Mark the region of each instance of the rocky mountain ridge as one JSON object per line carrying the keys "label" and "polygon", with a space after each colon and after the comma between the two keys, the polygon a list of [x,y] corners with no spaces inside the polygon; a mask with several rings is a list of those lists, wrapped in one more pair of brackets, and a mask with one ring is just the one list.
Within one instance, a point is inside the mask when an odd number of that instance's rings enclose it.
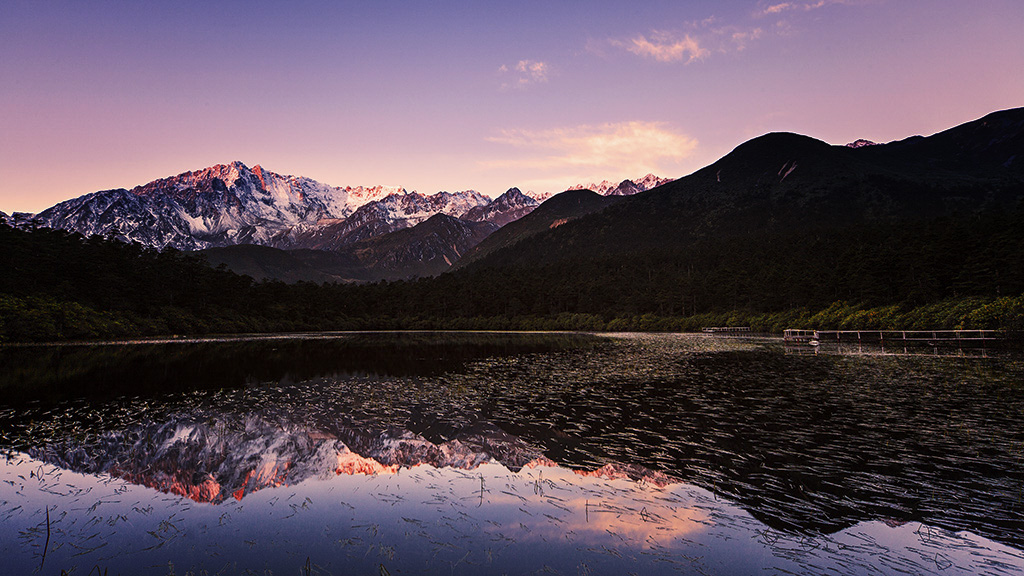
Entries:
{"label": "rocky mountain ridge", "polygon": [[[159,249],[168,247],[187,251],[244,244],[253,244],[285,249],[337,250],[354,243],[416,226],[438,213],[472,222],[489,222],[498,227],[521,218],[541,203],[515,187],[493,200],[473,190],[425,195],[398,187],[333,187],[308,178],[274,173],[258,165],[251,168],[238,161],[159,179],[133,188],[100,191],[65,201],[34,215],[28,214],[0,215],[5,224],[22,227],[44,227],[74,231],[87,236],[98,234]],[[628,180],[615,187],[606,187],[606,193],[619,195],[632,194],[667,180],[648,175],[635,184]]]}
{"label": "rocky mountain ridge", "polygon": [[635,180],[627,179],[617,183],[611,181],[605,180],[599,183],[580,184],[572,186],[567,190],[590,190],[604,196],[627,196],[651,189],[673,181],[671,178],[662,178],[650,173],[639,179]]}
{"label": "rocky mountain ridge", "polygon": [[473,208],[464,215],[463,219],[474,222],[492,222],[500,227],[519,219],[533,211],[541,202],[534,198],[523,193],[517,188],[513,187],[487,205]]}

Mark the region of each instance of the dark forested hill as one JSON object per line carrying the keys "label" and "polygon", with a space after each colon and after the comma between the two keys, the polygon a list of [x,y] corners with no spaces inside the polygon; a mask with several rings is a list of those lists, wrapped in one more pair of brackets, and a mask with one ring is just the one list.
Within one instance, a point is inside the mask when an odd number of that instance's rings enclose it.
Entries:
{"label": "dark forested hill", "polygon": [[332,250],[286,250],[254,245],[239,245],[206,249],[198,252],[213,266],[222,264],[236,273],[250,276],[257,280],[274,279],[290,282],[304,281],[319,282],[370,282],[432,276],[442,273],[496,229],[497,225],[487,221],[467,221],[444,214],[436,214],[417,225],[341,246]]}
{"label": "dark forested hill", "polygon": [[471,222],[443,214],[436,214],[418,225],[347,246],[336,252],[341,256],[349,258],[355,263],[349,268],[330,269],[336,273],[359,280],[392,280],[405,278],[434,276],[447,270],[466,253],[499,228],[489,221]]}
{"label": "dark forested hill", "polygon": [[1024,108],[994,113],[984,118],[929,137],[917,137],[890,144],[857,148],[834,146],[797,134],[773,133],[746,142],[715,163],[674,182],[628,198],[614,206],[533,237],[510,250],[498,251],[476,263],[485,266],[528,266],[558,261],[579,262],[621,254],[627,257],[651,250],[688,250],[695,242],[754,234],[798,232],[976,214],[984,210],[1014,208],[1024,195]]}
{"label": "dark forested hill", "polygon": [[288,250],[253,244],[241,244],[229,246],[210,248],[194,252],[215,267],[223,266],[234,273],[251,277],[256,280],[275,279],[291,283],[303,281],[310,282],[344,282],[346,278],[325,271],[324,268],[338,266],[340,258],[329,252],[309,250]]}
{"label": "dark forested hill", "polygon": [[456,263],[455,268],[461,268],[473,262],[478,261],[495,252],[512,246],[526,239],[559,227],[577,218],[600,211],[621,201],[623,197],[618,195],[603,196],[587,189],[578,189],[563,192],[552,197],[525,216],[504,226],[485,239]]}

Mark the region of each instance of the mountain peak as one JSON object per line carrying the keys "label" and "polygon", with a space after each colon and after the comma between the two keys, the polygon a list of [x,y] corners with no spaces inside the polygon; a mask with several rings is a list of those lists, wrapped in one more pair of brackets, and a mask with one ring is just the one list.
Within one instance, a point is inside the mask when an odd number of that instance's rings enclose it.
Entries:
{"label": "mountain peak", "polygon": [[[768,166],[775,170],[775,166],[792,166],[796,164],[804,164],[811,159],[826,155],[835,148],[821,140],[789,132],[777,132],[766,134],[744,142],[718,161],[701,171],[716,170],[723,179],[728,172],[743,171],[748,167]],[[784,167],[783,172],[790,168]]]}
{"label": "mountain peak", "polygon": [[629,196],[644,191],[635,183],[631,180],[625,179],[614,188],[606,192],[605,195],[610,196]]}
{"label": "mountain peak", "polygon": [[504,193],[498,198],[506,197],[507,198],[527,198],[528,196],[524,195],[521,190],[517,187],[511,187]]}
{"label": "mountain peak", "polygon": [[747,141],[736,147],[735,151],[782,146],[792,149],[821,149],[831,146],[825,142],[815,138],[808,136],[790,132],[771,132]]}
{"label": "mountain peak", "polygon": [[847,144],[846,143],[845,147],[850,148],[861,148],[869,146],[874,146],[878,144],[874,142],[866,139],[859,139],[855,141]]}
{"label": "mountain peak", "polygon": [[512,187],[488,204],[476,207],[467,212],[463,218],[469,221],[478,222],[486,221],[501,226],[518,219],[529,213],[541,203],[535,198],[525,195],[516,187]]}

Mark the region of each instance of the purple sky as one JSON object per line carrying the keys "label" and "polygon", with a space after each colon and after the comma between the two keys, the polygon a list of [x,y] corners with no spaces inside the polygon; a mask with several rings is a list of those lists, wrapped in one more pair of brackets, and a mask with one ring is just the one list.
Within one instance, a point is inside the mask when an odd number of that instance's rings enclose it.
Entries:
{"label": "purple sky", "polygon": [[302,1],[282,2],[5,0],[0,11],[0,211],[36,211],[63,200],[102,189],[136,186],[158,178],[235,160],[336,185],[398,185],[425,193],[474,189],[494,197],[510,187],[557,192],[572,184],[645,175],[683,176],[717,159],[743,141],[770,131],[793,131],[838,144],[862,138],[885,142],[915,134],[930,134],[1000,109],[1024,106],[1024,3],[1017,0],[870,0],[587,2]]}

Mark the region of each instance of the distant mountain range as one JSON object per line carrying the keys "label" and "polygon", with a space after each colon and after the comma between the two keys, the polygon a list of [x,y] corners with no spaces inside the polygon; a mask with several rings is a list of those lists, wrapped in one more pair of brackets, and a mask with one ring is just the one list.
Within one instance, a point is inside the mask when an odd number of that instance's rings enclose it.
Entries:
{"label": "distant mountain range", "polygon": [[474,191],[425,195],[398,188],[335,188],[302,177],[284,176],[236,162],[159,180],[135,188],[98,192],[61,203],[35,215],[0,216],[17,227],[50,227],[135,241],[151,247],[203,251],[210,263],[261,279],[328,281],[371,281],[433,276],[452,269],[557,267],[560,274],[601,261],[618,270],[643,254],[658,254],[673,265],[696,256],[695,246],[714,244],[718,249],[730,238],[821,232],[827,239],[832,231],[859,226],[882,226],[1015,208],[1024,198],[1024,108],[998,112],[928,137],[917,136],[882,145],[860,140],[841,147],[792,133],[770,133],[744,143],[716,162],[674,182],[650,175],[640,179],[579,185],[539,203],[537,196],[513,188],[492,200]]}
{"label": "distant mountain range", "polygon": [[[170,247],[186,251],[204,250],[213,265],[223,264],[238,272],[261,278],[322,281],[361,281],[435,275],[447,269],[465,253],[493,231],[532,212],[547,195],[531,195],[514,188],[492,200],[472,190],[425,195],[393,187],[333,187],[302,177],[278,175],[257,165],[251,169],[239,161],[157,180],[135,188],[101,191],[63,202],[36,214],[0,215],[0,220],[19,227],[44,227],[115,238],[159,249]],[[595,186],[608,195],[632,195],[669,181],[649,174],[635,182],[627,180],[615,185],[605,182]],[[300,252],[280,255],[254,246]]]}
{"label": "distant mountain range", "polygon": [[590,190],[604,196],[628,196],[660,186],[671,181],[671,179],[658,177],[652,174],[648,174],[642,178],[635,181],[629,179],[617,183],[606,180],[599,183],[581,184],[569,187],[567,190]]}
{"label": "distant mountain range", "polygon": [[[104,192],[69,201],[40,214],[2,217],[19,229],[0,225],[0,261],[9,273],[0,275],[0,334],[17,341],[130,334],[179,334],[238,331],[424,328],[639,330],[686,330],[708,325],[755,325],[769,331],[798,326],[929,329],[961,327],[1024,330],[1024,108],[1001,111],[930,136],[856,147],[836,146],[793,133],[771,133],[741,144],[716,162],[683,178],[628,196],[602,195],[590,190],[569,190],[541,202],[515,189],[491,201],[472,192],[427,196],[383,190],[336,189],[235,164],[161,181],[136,189]],[[175,239],[203,248],[206,262],[260,279],[316,282],[293,287],[257,281],[205,267],[193,255],[79,237],[47,226],[115,235],[127,231],[153,241]]]}

